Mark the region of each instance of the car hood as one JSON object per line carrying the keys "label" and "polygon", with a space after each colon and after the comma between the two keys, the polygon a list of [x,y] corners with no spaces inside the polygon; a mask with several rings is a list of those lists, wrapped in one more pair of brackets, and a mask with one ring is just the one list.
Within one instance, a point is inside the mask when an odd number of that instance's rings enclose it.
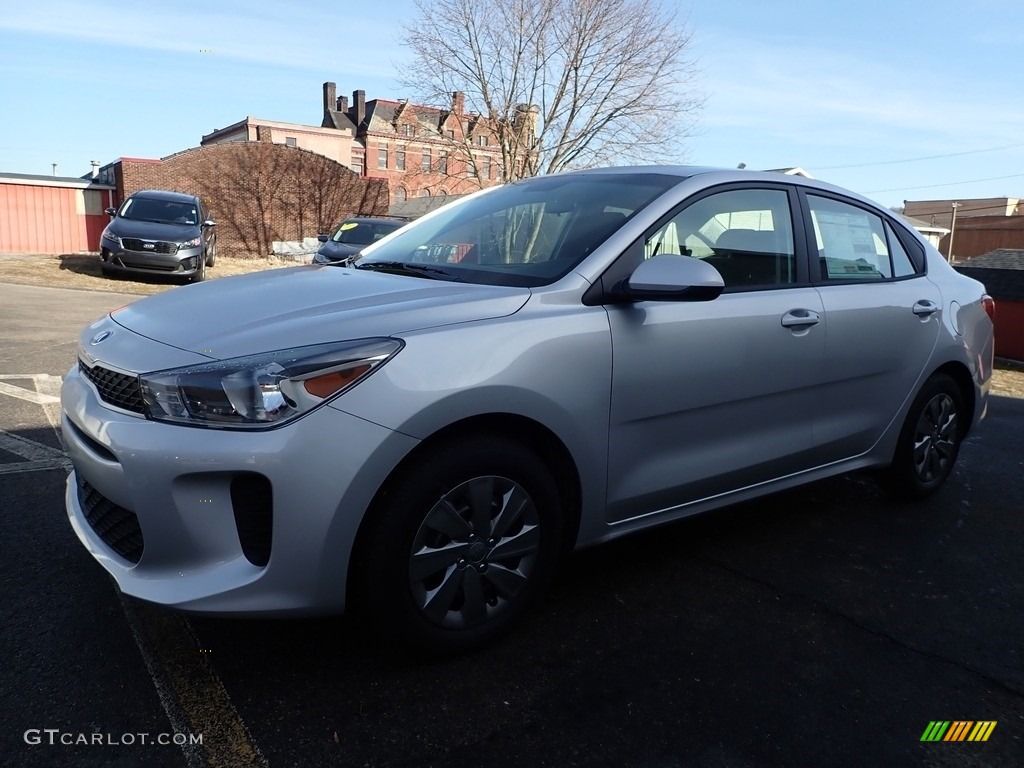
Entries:
{"label": "car hood", "polygon": [[459,283],[393,274],[364,272],[335,266],[299,266],[219,279],[175,289],[137,301],[111,314],[112,319],[119,325],[155,341],[217,359],[340,340],[393,335],[436,326],[507,316],[519,310],[530,296],[530,289]]}
{"label": "car hood", "polygon": [[200,234],[200,228],[196,225],[165,223],[157,223],[145,221],[117,218],[108,223],[107,230],[121,238],[133,238],[168,241],[174,242],[193,238]]}
{"label": "car hood", "polygon": [[322,244],[318,251],[320,254],[333,259],[341,259],[358,253],[361,249],[366,247],[366,245],[353,245],[329,241]]}

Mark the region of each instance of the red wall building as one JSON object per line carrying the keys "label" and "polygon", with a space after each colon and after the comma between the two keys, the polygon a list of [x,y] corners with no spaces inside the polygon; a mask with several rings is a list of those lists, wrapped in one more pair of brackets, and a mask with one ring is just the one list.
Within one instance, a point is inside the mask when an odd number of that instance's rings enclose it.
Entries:
{"label": "red wall building", "polygon": [[98,251],[100,236],[109,219],[103,209],[115,204],[114,187],[86,179],[10,173],[0,175],[0,252],[56,254]]}

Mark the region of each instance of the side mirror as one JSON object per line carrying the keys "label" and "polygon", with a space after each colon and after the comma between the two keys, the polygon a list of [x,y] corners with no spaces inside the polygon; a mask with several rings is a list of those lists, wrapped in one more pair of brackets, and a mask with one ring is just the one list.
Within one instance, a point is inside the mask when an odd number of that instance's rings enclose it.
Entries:
{"label": "side mirror", "polygon": [[706,301],[716,299],[724,290],[724,279],[714,267],[701,260],[684,256],[666,254],[653,257],[642,262],[613,292],[616,297],[628,301]]}
{"label": "side mirror", "polygon": [[320,234],[317,236],[317,240],[322,243],[325,243],[329,241],[330,235],[326,234]]}
{"label": "side mirror", "polygon": [[203,222],[202,226],[207,227],[212,227],[216,226],[216,222],[212,219],[208,219]]}
{"label": "side mirror", "polygon": [[113,207],[107,207],[104,211],[107,215],[112,217],[116,215],[116,209]]}

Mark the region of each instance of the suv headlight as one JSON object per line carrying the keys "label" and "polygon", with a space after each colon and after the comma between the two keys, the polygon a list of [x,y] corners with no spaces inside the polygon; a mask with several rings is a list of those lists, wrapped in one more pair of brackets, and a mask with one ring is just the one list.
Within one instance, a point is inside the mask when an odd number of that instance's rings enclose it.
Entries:
{"label": "suv headlight", "polygon": [[120,238],[117,235],[113,234],[106,230],[104,230],[102,234],[102,238],[107,240],[115,244],[118,248],[122,248],[122,243]]}
{"label": "suv headlight", "polygon": [[179,243],[179,250],[197,247],[201,246],[202,240],[202,236],[198,236],[189,240]]}
{"label": "suv headlight", "polygon": [[294,348],[140,375],[141,389],[148,417],[154,420],[197,426],[220,428],[267,428],[291,421],[353,386],[399,351],[404,344],[397,339],[375,338]]}

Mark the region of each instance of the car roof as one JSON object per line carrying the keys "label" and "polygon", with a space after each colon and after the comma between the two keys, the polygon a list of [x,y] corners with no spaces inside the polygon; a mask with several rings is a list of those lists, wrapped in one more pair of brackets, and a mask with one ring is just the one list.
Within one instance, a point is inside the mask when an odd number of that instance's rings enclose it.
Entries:
{"label": "car roof", "polygon": [[132,198],[140,198],[167,201],[193,203],[197,200],[197,196],[189,194],[165,190],[141,190],[131,195]]}
{"label": "car roof", "polygon": [[554,175],[564,176],[583,175],[633,175],[648,174],[665,175],[678,177],[680,181],[699,176],[708,184],[739,182],[767,182],[784,183],[822,191],[830,192],[880,208],[884,208],[880,203],[856,192],[821,180],[794,175],[785,174],[778,171],[761,171],[745,169],[729,169],[701,166],[669,165],[653,165],[649,166],[625,166],[603,167],[569,171]]}

